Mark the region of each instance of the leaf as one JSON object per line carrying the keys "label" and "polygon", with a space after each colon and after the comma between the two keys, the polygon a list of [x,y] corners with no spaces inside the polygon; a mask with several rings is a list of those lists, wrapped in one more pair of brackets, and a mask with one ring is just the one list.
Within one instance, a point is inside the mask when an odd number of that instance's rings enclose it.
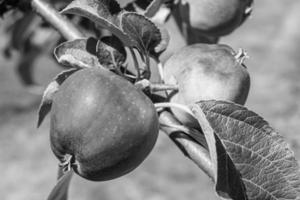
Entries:
{"label": "leaf", "polygon": [[146,17],[150,18],[152,17],[157,13],[161,6],[164,2],[164,0],[152,0],[152,1],[147,8],[144,14]]}
{"label": "leaf", "polygon": [[97,40],[91,37],[89,38],[81,39],[77,39],[70,41],[64,42],[55,48],[54,53],[54,54],[56,58],[59,63],[69,67],[83,68],[96,67],[101,67],[101,66],[95,54],[96,54],[96,50]]}
{"label": "leaf", "polygon": [[132,39],[134,43],[133,46],[135,46],[141,53],[146,54],[150,54],[147,52],[152,52],[161,41],[161,35],[160,31],[155,24],[148,19],[142,15],[132,12],[125,12],[122,14],[121,21],[121,25],[124,32]]}
{"label": "leaf", "polygon": [[56,58],[59,63],[69,67],[84,68],[97,67],[101,67],[101,64],[100,64],[96,55],[96,50],[97,40],[91,37],[92,38],[81,39],[77,39],[70,41],[65,42],[56,47],[54,51],[54,54]]}
{"label": "leaf", "polygon": [[68,198],[68,191],[70,183],[73,173],[73,171],[71,170],[67,172],[58,180],[58,181],[48,197],[47,200],[67,200]]}
{"label": "leaf", "polygon": [[38,114],[38,120],[37,127],[39,127],[48,113],[50,112],[52,104],[53,97],[55,93],[59,90],[59,86],[71,75],[75,72],[79,70],[80,69],[73,68],[72,69],[65,71],[62,72],[55,77],[54,81],[51,82],[47,87],[44,92],[40,106]]}
{"label": "leaf", "polygon": [[101,65],[108,68],[113,69],[117,67],[120,67],[126,60],[126,51],[122,43],[117,37],[113,36],[105,36],[107,37],[102,37],[100,41],[98,41],[96,49],[96,54]]}
{"label": "leaf", "polygon": [[[219,196],[226,199],[240,200],[244,200],[248,199],[246,196],[245,186],[244,185],[239,172],[235,167],[235,166],[222,143],[215,132],[214,127],[211,126],[208,120],[207,122],[206,115],[201,111],[200,103],[197,105],[191,108],[197,118],[207,141],[208,146],[213,167],[214,174],[215,188]],[[222,122],[221,125],[225,125]]]}
{"label": "leaf", "polygon": [[[290,199],[300,199],[300,181],[299,166],[292,151],[282,137],[272,129],[266,121],[255,113],[242,106],[228,102],[211,100],[209,101],[201,101],[191,107],[199,122],[204,133],[209,147],[210,154],[215,170],[216,189],[219,195],[223,197],[227,194],[234,199]],[[238,193],[243,192],[243,187],[238,177],[239,173],[246,188],[247,197],[237,197]]]}
{"label": "leaf", "polygon": [[108,30],[113,34],[117,36],[126,46],[130,46],[131,42],[130,38],[126,35],[120,27],[119,15],[121,11],[119,4],[114,0],[74,0],[64,9],[62,11],[63,14],[73,14],[88,18],[89,19],[98,25]]}

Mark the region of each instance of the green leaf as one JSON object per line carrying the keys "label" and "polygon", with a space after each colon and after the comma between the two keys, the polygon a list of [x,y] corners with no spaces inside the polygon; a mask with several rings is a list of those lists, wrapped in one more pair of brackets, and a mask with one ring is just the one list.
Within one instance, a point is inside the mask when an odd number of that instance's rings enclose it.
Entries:
{"label": "green leaf", "polygon": [[102,67],[98,60],[97,56],[96,55],[96,46],[98,41],[96,39],[92,38],[88,38],[84,39],[78,39],[70,41],[65,42],[56,47],[54,51],[54,54],[56,58],[59,63],[69,67],[83,68],[96,67]]}
{"label": "green leaf", "polygon": [[71,75],[75,72],[79,70],[80,69],[73,68],[72,69],[64,71],[57,75],[54,80],[48,85],[44,92],[41,103],[39,108],[38,115],[38,120],[37,127],[39,127],[48,113],[50,112],[54,95],[59,89],[59,86]]}
{"label": "green leaf", "polygon": [[105,36],[107,37],[103,37],[98,41],[96,50],[96,54],[98,58],[101,65],[110,69],[112,69],[120,67],[126,60],[126,55],[127,57],[126,51],[122,43],[117,37],[113,36]]}
{"label": "green leaf", "polygon": [[160,31],[155,24],[148,19],[142,15],[132,12],[124,12],[121,17],[121,25],[124,32],[131,38],[133,42],[133,46],[134,46],[143,54],[149,55],[148,54],[150,53],[147,52],[152,52],[159,43],[160,45],[161,39],[161,35]]}
{"label": "green leaf", "polygon": [[206,138],[209,147],[210,155],[214,167],[216,186],[216,190],[220,196],[225,198],[229,197],[233,199],[300,199],[300,179],[299,166],[292,151],[282,137],[270,127],[268,123],[255,113],[240,105],[228,102],[211,100],[209,101],[201,101],[192,106],[192,110],[199,122]]}
{"label": "green leaf", "polygon": [[64,9],[62,11],[63,14],[73,14],[88,18],[89,19],[98,25],[108,30],[113,34],[117,36],[126,46],[130,46],[131,42],[130,38],[126,35],[120,27],[120,23],[119,16],[121,9],[118,3],[114,0],[74,0]]}
{"label": "green leaf", "polygon": [[70,171],[66,172],[58,181],[48,197],[47,200],[67,200],[68,198],[68,192],[70,183],[73,173],[73,172],[71,169]]}

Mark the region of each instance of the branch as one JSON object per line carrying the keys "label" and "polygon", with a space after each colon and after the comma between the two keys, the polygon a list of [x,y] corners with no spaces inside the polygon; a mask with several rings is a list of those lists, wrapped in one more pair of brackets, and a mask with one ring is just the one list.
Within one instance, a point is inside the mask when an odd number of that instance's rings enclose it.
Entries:
{"label": "branch", "polygon": [[45,2],[42,0],[31,0],[31,5],[34,11],[38,14],[46,21],[52,25],[66,40],[72,40],[77,39],[85,37],[84,36],[78,29],[78,28],[71,23],[65,16],[63,16],[58,12],[49,4]]}
{"label": "branch", "polygon": [[178,130],[178,129],[172,127],[172,124],[176,124],[176,125],[180,124],[173,116],[172,114],[167,111],[162,111],[164,112],[161,112],[159,117],[159,121],[161,125],[161,129],[171,138],[185,155],[190,159],[200,168],[214,181],[214,174],[213,169],[208,150],[198,143],[193,139],[183,132],[179,131]]}

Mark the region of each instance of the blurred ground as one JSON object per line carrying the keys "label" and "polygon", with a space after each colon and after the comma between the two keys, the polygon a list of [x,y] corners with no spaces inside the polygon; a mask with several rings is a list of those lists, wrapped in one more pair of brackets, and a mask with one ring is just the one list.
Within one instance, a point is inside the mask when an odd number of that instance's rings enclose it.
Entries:
{"label": "blurred ground", "polygon": [[[241,47],[246,49],[251,58],[246,63],[252,78],[252,85],[247,106],[265,118],[279,132],[285,137],[295,152],[297,159],[300,160],[300,133],[299,129],[300,115],[300,14],[300,2],[296,0],[275,1],[271,0],[256,0],[252,18],[232,34],[222,39],[220,43],[226,43],[237,49]],[[40,129],[36,129],[38,103],[41,97],[29,94],[25,90],[15,74],[14,61],[8,61],[0,57],[0,198],[4,200],[38,200],[45,199],[55,183],[57,161],[50,150],[48,138],[49,123],[47,119]],[[212,183],[193,163],[189,162],[166,136],[161,134],[154,150],[142,165],[135,171],[121,178],[108,182],[98,183],[86,181],[76,176],[72,181],[70,195],[72,200],[114,200],[118,199],[127,200],[181,200],[186,199],[193,200],[208,199],[212,200],[217,199],[214,193]],[[41,58],[36,66],[35,77],[41,84],[47,84],[59,69],[52,60]],[[183,44],[179,37],[173,37],[174,44],[171,48],[177,48]],[[0,49],[6,39],[2,37],[0,41]]]}

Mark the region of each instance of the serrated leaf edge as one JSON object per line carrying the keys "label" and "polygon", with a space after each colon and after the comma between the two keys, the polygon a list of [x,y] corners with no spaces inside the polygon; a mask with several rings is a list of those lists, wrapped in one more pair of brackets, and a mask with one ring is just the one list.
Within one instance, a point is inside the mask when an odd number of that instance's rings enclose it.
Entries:
{"label": "serrated leaf edge", "polygon": [[[122,31],[124,31],[123,26],[123,20],[125,15],[134,15],[138,17],[142,18],[146,20],[153,25],[153,26],[156,30],[156,31],[160,33],[160,37],[159,40],[160,42],[153,48],[155,48],[159,45],[162,40],[162,35],[161,31],[154,22],[153,22],[147,17],[141,14],[134,12],[132,12],[124,11],[121,16],[120,21]],[[145,52],[143,51],[148,51],[149,53],[149,49],[146,49],[144,44],[142,41],[143,46],[142,48],[144,49],[140,49],[136,46],[138,45],[138,47],[140,43],[136,44],[135,45],[135,47],[139,49],[140,51]],[[131,37],[126,33],[131,39],[131,40],[135,41],[134,43],[137,43],[137,41]]]}

